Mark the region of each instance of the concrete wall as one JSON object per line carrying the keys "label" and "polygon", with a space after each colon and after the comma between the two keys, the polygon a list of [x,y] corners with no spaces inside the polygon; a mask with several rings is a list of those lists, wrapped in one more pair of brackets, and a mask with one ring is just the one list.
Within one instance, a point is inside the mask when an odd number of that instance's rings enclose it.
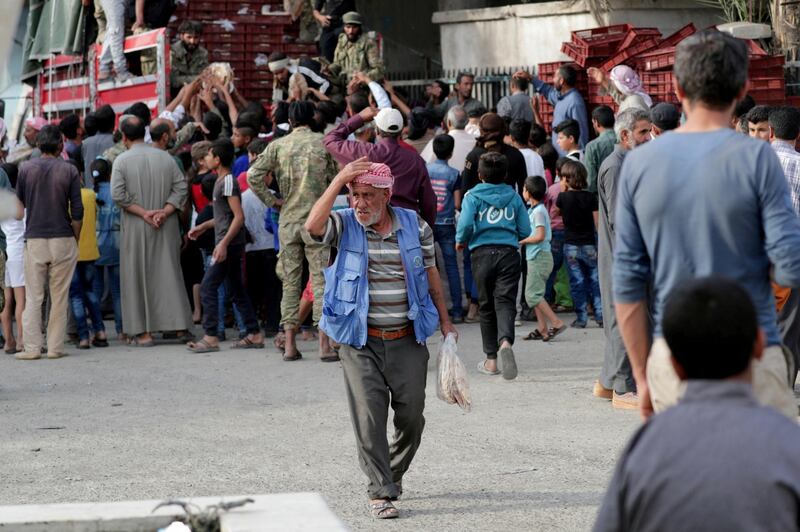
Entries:
{"label": "concrete wall", "polygon": [[692,21],[699,28],[721,23],[720,12],[690,0],[655,1],[609,0],[611,9],[596,17],[591,11],[587,0],[558,1],[488,8],[434,12],[433,22],[440,27],[442,62],[446,69],[486,66],[509,66],[528,65],[569,59],[560,52],[561,42],[569,40],[571,31],[627,22],[637,26],[658,27],[665,36]]}

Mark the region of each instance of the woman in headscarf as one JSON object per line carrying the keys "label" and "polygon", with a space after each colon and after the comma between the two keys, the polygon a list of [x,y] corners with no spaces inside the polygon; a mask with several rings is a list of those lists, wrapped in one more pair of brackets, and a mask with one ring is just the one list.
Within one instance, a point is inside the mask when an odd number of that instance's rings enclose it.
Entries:
{"label": "woman in headscarf", "polygon": [[593,67],[588,69],[589,75],[601,86],[600,95],[609,94],[619,105],[618,114],[628,109],[639,108],[648,111],[652,105],[652,99],[644,90],[638,74],[630,67],[626,65],[618,65],[608,74],[601,70]]}

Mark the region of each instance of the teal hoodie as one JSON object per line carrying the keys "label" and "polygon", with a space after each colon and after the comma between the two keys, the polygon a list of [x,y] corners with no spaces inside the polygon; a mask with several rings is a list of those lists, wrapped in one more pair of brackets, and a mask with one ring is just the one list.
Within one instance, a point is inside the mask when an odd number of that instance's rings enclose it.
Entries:
{"label": "teal hoodie", "polygon": [[496,184],[481,183],[467,192],[462,203],[462,209],[457,228],[456,242],[467,244],[470,250],[486,245],[505,245],[517,248],[520,240],[529,236],[531,232],[530,222],[526,208],[521,198],[513,188],[506,184]]}

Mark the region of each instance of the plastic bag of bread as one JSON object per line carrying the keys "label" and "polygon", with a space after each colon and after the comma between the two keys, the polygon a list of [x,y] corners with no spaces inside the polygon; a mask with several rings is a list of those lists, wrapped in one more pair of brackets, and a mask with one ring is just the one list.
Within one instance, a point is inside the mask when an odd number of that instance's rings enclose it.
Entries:
{"label": "plastic bag of bread", "polygon": [[437,363],[437,397],[449,404],[457,404],[465,411],[469,412],[471,408],[471,399],[465,366],[458,356],[456,338],[451,332],[440,345]]}

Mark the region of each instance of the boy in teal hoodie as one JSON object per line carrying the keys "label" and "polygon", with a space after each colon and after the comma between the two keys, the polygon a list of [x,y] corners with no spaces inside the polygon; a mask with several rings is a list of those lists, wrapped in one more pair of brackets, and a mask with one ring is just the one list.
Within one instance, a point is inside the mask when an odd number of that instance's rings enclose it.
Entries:
{"label": "boy in teal hoodie", "polygon": [[531,234],[530,222],[524,202],[512,187],[504,183],[508,167],[508,161],[504,155],[494,152],[487,152],[480,157],[478,171],[482,183],[471,189],[464,197],[456,234],[457,249],[462,250],[468,246],[471,254],[473,275],[478,289],[480,322],[483,347],[486,359],[478,364],[478,372],[490,375],[500,374],[497,364],[497,357],[499,352],[503,377],[509,381],[517,376],[517,368],[512,347],[515,335],[516,299],[521,270],[518,242]]}

